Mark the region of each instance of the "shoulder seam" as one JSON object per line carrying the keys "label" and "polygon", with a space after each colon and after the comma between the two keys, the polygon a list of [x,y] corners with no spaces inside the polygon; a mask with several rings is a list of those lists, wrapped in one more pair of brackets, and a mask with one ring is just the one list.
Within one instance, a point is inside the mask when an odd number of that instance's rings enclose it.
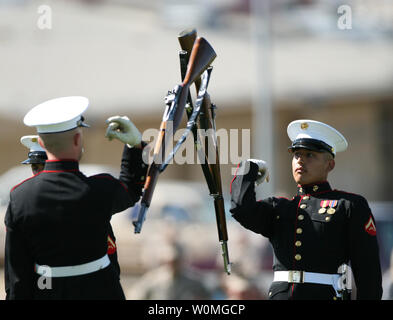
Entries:
{"label": "shoulder seam", "polygon": [[39,173],[28,178],[27,178],[16,185],[12,188],[10,192],[14,191],[15,189],[27,181],[32,180],[30,179],[34,178],[40,174],[41,174],[41,172]]}

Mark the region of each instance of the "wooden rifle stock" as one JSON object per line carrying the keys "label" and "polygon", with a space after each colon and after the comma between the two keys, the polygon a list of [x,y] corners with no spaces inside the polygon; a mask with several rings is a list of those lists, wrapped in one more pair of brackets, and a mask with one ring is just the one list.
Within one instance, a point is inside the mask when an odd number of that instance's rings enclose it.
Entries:
{"label": "wooden rifle stock", "polygon": [[[187,29],[179,33],[178,40],[182,49],[182,50],[186,51],[188,55],[188,60],[190,57],[190,55],[195,41],[197,37],[197,33],[196,29]],[[201,83],[201,79],[199,77],[194,81],[198,92]],[[183,79],[185,75],[182,75],[182,79]]]}
{"label": "wooden rifle stock", "polygon": [[[158,159],[164,159],[165,151],[165,142],[172,138],[174,133],[180,124],[187,100],[190,85],[205,71],[216,57],[216,53],[209,43],[203,38],[198,38],[195,42],[192,50],[184,79],[181,85],[177,86],[175,89],[173,101],[167,105],[160,127],[160,132],[154,150],[154,158],[152,163],[149,167],[144,187],[141,203],[141,208],[137,220],[132,223],[135,225],[134,233],[140,233],[147,211],[150,205],[155,187],[160,173]],[[169,120],[172,126],[169,131],[167,129]]]}
{"label": "wooden rifle stock", "polygon": [[195,80],[199,78],[202,73],[206,70],[216,57],[216,53],[209,43],[203,38],[197,38],[195,41],[190,55],[186,73],[182,84],[181,85],[181,90],[180,95],[178,99],[178,106],[175,111],[173,118],[173,130],[175,131],[180,123],[187,100],[189,87]]}

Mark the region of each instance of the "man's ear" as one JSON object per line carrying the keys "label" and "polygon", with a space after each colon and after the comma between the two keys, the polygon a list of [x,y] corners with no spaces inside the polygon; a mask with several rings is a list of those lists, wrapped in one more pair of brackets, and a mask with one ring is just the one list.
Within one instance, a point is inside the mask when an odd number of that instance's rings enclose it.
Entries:
{"label": "man's ear", "polygon": [[81,143],[80,138],[81,140],[81,136],[80,132],[79,132],[75,133],[75,134],[73,138],[73,142],[74,146],[78,146]]}
{"label": "man's ear", "polygon": [[330,159],[328,165],[328,170],[329,172],[333,170],[335,166],[335,161],[334,159]]}
{"label": "man's ear", "polygon": [[40,138],[42,137],[38,136],[38,142],[41,147],[45,149],[46,149],[45,146],[44,141]]}

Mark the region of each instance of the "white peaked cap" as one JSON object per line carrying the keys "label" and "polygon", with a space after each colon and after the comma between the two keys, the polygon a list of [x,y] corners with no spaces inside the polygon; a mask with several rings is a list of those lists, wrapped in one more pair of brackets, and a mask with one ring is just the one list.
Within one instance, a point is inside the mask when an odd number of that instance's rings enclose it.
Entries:
{"label": "white peaked cap", "polygon": [[326,150],[330,152],[334,155],[338,152],[346,151],[348,145],[347,141],[342,134],[332,127],[322,122],[311,120],[297,120],[290,123],[287,128],[287,132],[289,137],[292,142],[292,146],[289,148],[303,148]]}
{"label": "white peaked cap", "polygon": [[29,135],[21,137],[20,142],[32,152],[38,151],[45,152],[47,152],[39,145],[38,140],[38,136],[36,135]]}
{"label": "white peaked cap", "polygon": [[24,117],[24,124],[32,127],[36,127],[38,133],[55,133],[67,131],[75,128],[79,126],[89,127],[83,123],[82,115],[88,107],[89,101],[87,98],[79,96],[70,96],[68,97],[63,97],[49,100],[38,105],[31,109]]}

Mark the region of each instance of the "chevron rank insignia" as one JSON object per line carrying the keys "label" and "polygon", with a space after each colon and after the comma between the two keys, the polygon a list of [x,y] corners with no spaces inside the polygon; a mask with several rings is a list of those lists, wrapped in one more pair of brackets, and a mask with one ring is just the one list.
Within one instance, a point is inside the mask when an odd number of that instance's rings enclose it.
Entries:
{"label": "chevron rank insignia", "polygon": [[364,226],[366,232],[371,235],[374,236],[376,235],[376,227],[373,220],[371,216],[370,216],[369,220],[367,222]]}

